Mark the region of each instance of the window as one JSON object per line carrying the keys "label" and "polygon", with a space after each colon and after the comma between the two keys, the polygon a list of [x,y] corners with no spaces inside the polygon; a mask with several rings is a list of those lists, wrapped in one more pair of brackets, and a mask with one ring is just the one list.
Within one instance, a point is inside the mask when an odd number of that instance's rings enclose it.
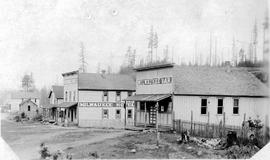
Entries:
{"label": "window", "polygon": [[127,119],[128,118],[132,118],[132,109],[128,109]]}
{"label": "window", "polygon": [[34,99],[34,100],[36,104],[36,99]]}
{"label": "window", "polygon": [[120,109],[116,109],[116,113],[115,116],[116,114],[116,119],[121,119],[121,110]]}
{"label": "window", "polygon": [[144,102],[140,102],[140,111],[144,111],[145,109],[145,103]]}
{"label": "window", "polygon": [[239,99],[234,99],[233,102],[233,106],[234,104],[233,109],[233,114],[239,114]]}
{"label": "window", "polygon": [[73,101],[75,102],[76,93],[77,92],[73,91]]}
{"label": "window", "polygon": [[31,111],[31,108],[29,104],[28,107],[28,111]]}
{"label": "window", "polygon": [[130,91],[128,91],[128,97],[131,96],[132,96],[132,92]]}
{"label": "window", "polygon": [[121,101],[121,92],[120,91],[116,91],[116,101]]}
{"label": "window", "polygon": [[103,94],[103,101],[108,102],[108,91],[104,91]]}
{"label": "window", "polygon": [[70,90],[69,93],[69,101],[71,101],[72,92]]}
{"label": "window", "polygon": [[108,109],[103,109],[102,118],[107,119],[109,118],[109,113]]}
{"label": "window", "polygon": [[206,114],[207,112],[207,99],[201,99],[201,114]]}
{"label": "window", "polygon": [[217,114],[223,114],[223,99],[218,99],[218,105],[217,110]]}
{"label": "window", "polygon": [[67,103],[68,99],[67,101],[68,96],[68,92],[66,90],[65,95],[65,100]]}

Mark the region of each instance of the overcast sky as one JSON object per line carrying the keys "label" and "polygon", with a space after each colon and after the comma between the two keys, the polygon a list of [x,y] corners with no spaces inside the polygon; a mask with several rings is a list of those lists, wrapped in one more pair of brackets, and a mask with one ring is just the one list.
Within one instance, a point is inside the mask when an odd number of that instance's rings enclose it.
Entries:
{"label": "overcast sky", "polygon": [[[119,68],[119,64],[123,62],[124,55],[129,45],[137,50],[138,58],[146,57],[147,51],[147,35],[152,24],[158,34],[159,40],[159,45],[158,52],[161,57],[164,46],[169,45],[170,54],[174,54],[173,56],[176,63],[182,60],[187,61],[191,59],[194,52],[195,43],[197,40],[198,52],[206,56],[209,52],[209,37],[210,31],[217,40],[217,49],[219,55],[223,54],[224,58],[229,60],[231,52],[233,35],[239,41],[249,42],[251,38],[251,32],[256,18],[258,29],[258,58],[261,59],[262,55],[262,23],[267,5],[267,0],[113,0],[7,0],[1,0],[0,5],[0,89],[19,89],[22,76],[26,73],[33,72],[35,82],[37,87],[48,86],[57,83],[61,84],[62,80],[61,73],[79,69],[79,64],[80,42],[84,42],[86,58],[88,65],[87,72],[95,72],[99,61],[102,68],[107,68],[107,64],[113,64],[113,72],[117,72]],[[237,48],[245,48],[248,44],[237,42]]]}

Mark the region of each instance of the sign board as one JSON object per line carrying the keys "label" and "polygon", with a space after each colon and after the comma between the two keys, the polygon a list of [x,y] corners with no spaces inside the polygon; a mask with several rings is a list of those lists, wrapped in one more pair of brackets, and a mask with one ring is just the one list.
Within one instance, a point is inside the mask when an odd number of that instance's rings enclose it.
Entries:
{"label": "sign board", "polygon": [[[79,107],[124,107],[124,102],[79,102]],[[127,107],[134,107],[134,102],[132,101],[127,101],[126,103]]]}
{"label": "sign board", "polygon": [[147,79],[138,80],[137,83],[139,85],[148,85],[163,84],[168,84],[172,83],[172,77],[163,77],[159,78]]}

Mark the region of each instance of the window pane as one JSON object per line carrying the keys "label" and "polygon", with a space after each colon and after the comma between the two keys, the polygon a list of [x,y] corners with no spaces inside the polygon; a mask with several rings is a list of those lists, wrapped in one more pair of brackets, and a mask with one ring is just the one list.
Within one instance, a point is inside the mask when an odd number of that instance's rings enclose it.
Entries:
{"label": "window pane", "polygon": [[207,107],[201,107],[201,114],[206,114],[207,110]]}
{"label": "window pane", "polygon": [[128,111],[128,118],[132,118],[132,110],[130,108]]}
{"label": "window pane", "polygon": [[201,106],[207,106],[207,99],[201,99]]}
{"label": "window pane", "polygon": [[239,99],[234,99],[234,106],[239,106]]}
{"label": "window pane", "polygon": [[117,109],[116,112],[116,119],[120,119],[121,117],[121,113],[119,109]]}
{"label": "window pane", "polygon": [[105,109],[103,111],[103,118],[108,118],[109,116],[108,115],[108,111],[109,110]]}
{"label": "window pane", "polygon": [[218,106],[223,106],[223,99],[218,99]]}
{"label": "window pane", "polygon": [[239,107],[233,107],[233,114],[239,114]]}
{"label": "window pane", "polygon": [[223,107],[218,107],[217,110],[217,114],[223,114]]}
{"label": "window pane", "polygon": [[132,92],[128,92],[128,96],[132,96]]}

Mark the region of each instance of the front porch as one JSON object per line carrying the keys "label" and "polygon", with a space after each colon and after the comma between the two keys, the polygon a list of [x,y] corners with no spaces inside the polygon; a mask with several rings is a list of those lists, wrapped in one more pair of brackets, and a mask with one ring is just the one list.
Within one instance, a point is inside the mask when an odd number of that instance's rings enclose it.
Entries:
{"label": "front porch", "polygon": [[136,95],[128,98],[127,100],[134,100],[135,102],[135,125],[136,127],[153,128],[171,129],[173,125],[172,103],[171,95],[167,94],[157,94],[153,95]]}
{"label": "front porch", "polygon": [[59,105],[57,108],[56,115],[56,122],[59,124],[57,125],[72,126],[77,126],[78,124],[77,107],[77,102],[64,102],[60,104]]}

